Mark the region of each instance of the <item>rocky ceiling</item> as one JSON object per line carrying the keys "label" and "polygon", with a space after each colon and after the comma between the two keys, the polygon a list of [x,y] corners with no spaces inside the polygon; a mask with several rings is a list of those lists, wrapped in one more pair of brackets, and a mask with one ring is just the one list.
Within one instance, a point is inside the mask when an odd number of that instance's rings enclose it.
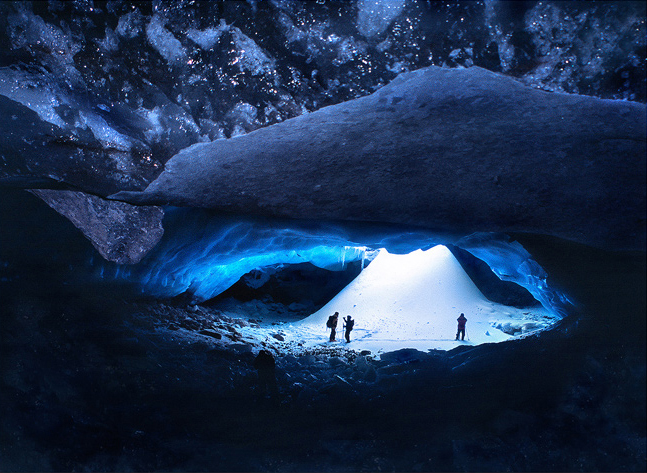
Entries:
{"label": "rocky ceiling", "polygon": [[501,231],[552,235],[607,249],[645,249],[645,18],[643,2],[391,2],[360,0],[353,2],[7,2],[0,5],[0,35],[7,46],[0,55],[0,121],[5,132],[0,144],[0,185],[30,189],[81,229],[105,258],[121,263],[137,262],[160,240],[163,211],[156,206],[166,204],[205,207],[236,213],[299,218],[382,222],[412,225],[452,232]]}

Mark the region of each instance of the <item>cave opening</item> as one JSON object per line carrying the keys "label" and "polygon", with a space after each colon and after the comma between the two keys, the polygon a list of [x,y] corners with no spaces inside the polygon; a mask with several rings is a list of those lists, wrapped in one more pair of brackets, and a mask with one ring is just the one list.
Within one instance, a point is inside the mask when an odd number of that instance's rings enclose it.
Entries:
{"label": "cave opening", "polygon": [[[203,335],[228,343],[248,343],[257,350],[268,346],[280,353],[300,353],[314,347],[331,347],[362,352],[383,353],[406,348],[451,350],[459,345],[454,341],[456,318],[463,312],[470,321],[465,344],[474,345],[517,339],[550,328],[566,314],[569,302],[566,295],[550,286],[545,272],[520,244],[501,234],[450,235],[423,229],[361,223],[287,220],[225,215],[203,210],[167,208],[164,224],[167,232],[157,248],[138,265],[128,266],[101,263],[94,271],[103,281],[124,281],[137,288],[142,295],[189,308],[191,319],[205,317],[187,326],[199,327]],[[351,315],[357,322],[350,345],[340,343],[341,333],[335,343],[327,342],[326,317],[337,311],[344,317]],[[168,326],[174,331],[183,326],[176,321]],[[239,326],[233,329],[224,321],[236,320]]]}
{"label": "cave opening", "polygon": [[[0,471],[645,471],[646,394],[645,129],[645,2],[479,1],[432,2],[417,0],[150,2],[36,0],[0,2],[0,110],[0,404]],[[336,342],[329,343],[325,320],[333,311],[356,319],[348,344],[340,319]],[[256,360],[265,349],[275,358],[274,389],[268,389]],[[466,341],[454,341],[459,313],[467,315]]]}
{"label": "cave opening", "polygon": [[[353,223],[298,221],[224,215],[205,210],[165,208],[165,236],[156,249],[137,265],[119,265],[103,261],[80,234],[66,221],[29,195],[6,191],[3,209],[5,216],[2,275],[6,286],[32,286],[42,293],[81,290],[89,294],[108,291],[116,297],[135,301],[144,299],[180,309],[186,323],[161,310],[159,326],[169,328],[177,336],[187,329],[189,337],[206,330],[206,336],[224,342],[250,341],[257,349],[268,343],[278,351],[305,349],[327,341],[324,314],[338,310],[358,320],[349,349],[378,352],[416,347],[422,350],[455,348],[455,318],[467,310],[469,343],[481,343],[514,339],[550,328],[566,314],[570,303],[565,294],[549,286],[546,273],[520,244],[500,234],[450,235],[418,228]],[[372,296],[372,305],[356,307],[360,292],[353,286],[361,283],[370,288],[384,288]],[[28,209],[40,228],[25,233],[27,219],[11,211],[17,204]],[[454,284],[462,279],[470,289],[466,292],[434,291],[433,284]],[[440,270],[434,258],[420,258],[438,248],[451,263]],[[247,321],[243,330],[218,328],[232,325],[217,320]],[[389,258],[395,262],[388,269],[378,271],[374,261]],[[482,330],[475,330],[481,312],[491,314]],[[377,318],[375,314],[381,306],[395,306],[394,310]],[[429,327],[444,326],[443,335],[432,335]],[[475,292],[483,302],[478,308],[473,303]],[[335,310],[335,299],[346,301]],[[397,295],[387,288],[401,288]],[[401,323],[410,314],[410,322]]]}
{"label": "cave opening", "polygon": [[[524,288],[514,283],[499,280],[485,263],[473,256],[469,257],[456,247],[451,250],[445,245],[436,245],[425,251],[419,249],[403,255],[392,254],[384,249],[376,250],[370,260],[349,263],[345,269],[337,271],[322,269],[310,264],[280,265],[270,268],[256,269],[246,274],[233,286],[216,297],[201,304],[207,312],[215,310],[235,318],[245,314],[252,325],[239,328],[241,337],[260,347],[262,343],[271,345],[277,352],[298,354],[315,347],[340,348],[377,355],[402,349],[433,350],[450,350],[462,344],[471,346],[517,339],[548,329],[562,318],[554,307],[545,308]],[[454,339],[457,316],[464,312],[470,322],[466,340],[458,342]],[[325,321],[335,312],[339,312],[339,333],[335,342],[329,342]],[[350,315],[356,320],[351,343],[345,343],[342,318]],[[462,264],[455,256],[461,254]],[[470,275],[463,267],[470,268]]]}
{"label": "cave opening", "polygon": [[[547,241],[516,238],[531,252],[523,252],[514,240],[495,235],[449,238],[391,228],[383,234],[367,227],[343,230],[363,237],[352,245],[380,248],[399,258],[445,246],[487,299],[516,308],[559,302],[558,293],[546,290],[557,266],[560,284],[577,281],[577,301],[594,292],[605,305],[581,321],[578,330],[546,330],[513,343],[485,344],[475,347],[458,343],[452,351],[404,349],[380,352],[369,345],[355,351],[329,346],[324,325],[318,323],[317,346],[295,344],[301,351],[281,350],[291,340],[287,328],[317,311],[380,260],[376,257],[347,261],[335,271],[304,262],[281,264],[248,271],[218,296],[197,303],[183,291],[172,297],[143,294],[135,279],[115,279],[112,270],[68,221],[54,213],[30,194],[6,192],[0,202],[3,215],[1,260],[3,391],[5,429],[25,432],[39,443],[24,448],[33,458],[42,445],[58,444],[61,453],[51,457],[55,469],[66,470],[79,463],[79,444],[84,450],[83,462],[120,469],[102,455],[113,444],[126,469],[162,469],[161,465],[179,464],[191,469],[197,451],[207,464],[254,470],[270,455],[300,459],[303,446],[320,462],[340,448],[353,454],[372,441],[370,453],[400,456],[403,442],[412,445],[425,439],[424,450],[451,457],[456,437],[490,432],[493,424],[514,448],[526,428],[541,429],[556,419],[561,427],[572,420],[572,401],[561,404],[565,392],[575,392],[575,401],[601,395],[589,376],[611,381],[636,397],[608,396],[638,431],[643,420],[625,415],[645,391],[638,350],[620,358],[628,333],[623,329],[639,315],[644,320],[644,258],[608,254],[555,240]],[[252,226],[231,220],[224,226],[196,218],[197,226],[186,225],[190,215],[179,210],[177,230],[169,224],[166,238],[186,251],[202,234],[218,236],[223,245],[243,250],[261,239],[239,237],[252,234]],[[276,378],[280,393],[279,401],[263,397],[253,365],[257,348],[271,349],[276,358]],[[262,244],[308,240],[302,230],[278,233]],[[263,323],[257,312],[264,309],[285,309],[273,322]],[[251,443],[257,446],[242,462],[237,447]],[[552,261],[549,279],[532,262]],[[331,238],[330,223],[326,237],[338,244],[336,259],[349,240]],[[615,336],[609,337],[609,325],[623,315]],[[266,337],[257,337],[253,348],[246,333],[264,331]],[[644,340],[644,325],[629,334],[636,340]],[[314,305],[306,309],[290,305],[312,298]],[[357,323],[351,346],[361,334],[360,316]],[[316,453],[323,442],[332,442],[331,449]],[[33,463],[35,469],[48,470],[49,463]],[[586,378],[579,378],[578,367],[583,365]],[[206,245],[197,253],[207,260]],[[238,313],[223,306],[228,299]],[[468,313],[468,334],[474,318]],[[335,437],[343,425],[343,438]],[[189,239],[176,238],[183,231]],[[330,413],[329,405],[341,406]]]}

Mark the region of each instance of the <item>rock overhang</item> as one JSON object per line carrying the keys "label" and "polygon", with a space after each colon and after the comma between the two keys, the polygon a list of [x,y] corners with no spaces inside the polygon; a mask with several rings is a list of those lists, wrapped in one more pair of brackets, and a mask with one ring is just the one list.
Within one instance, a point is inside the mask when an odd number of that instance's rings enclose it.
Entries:
{"label": "rock overhang", "polygon": [[[79,159],[69,170],[70,161],[54,160],[54,172],[41,162],[34,172],[29,164],[38,154],[24,153],[30,178],[40,180],[55,176],[58,187],[68,185],[98,197],[147,207],[166,204],[205,208],[245,215],[412,225],[465,235],[474,232],[513,232],[550,235],[610,250],[645,249],[645,104],[533,90],[511,78],[476,67],[461,69],[430,67],[401,75],[371,95],[327,107],[238,137],[193,145],[181,150],[152,176],[148,170],[141,177],[135,168],[127,168],[128,181],[108,172],[105,184],[92,162]],[[151,245],[136,241],[132,261],[140,259]],[[145,233],[155,233],[160,221],[138,220]],[[138,218],[135,210],[128,222],[136,233]],[[84,142],[74,141],[78,153],[84,154]],[[37,120],[33,114],[25,113],[22,120]],[[107,201],[101,206],[121,206]],[[64,206],[68,215],[73,203]],[[123,213],[123,205],[112,214]]]}
{"label": "rock overhang", "polygon": [[296,218],[385,222],[469,233],[475,231],[510,231],[552,235],[607,249],[643,249],[645,244],[645,105],[535,90],[502,75],[475,67],[460,70],[432,67],[401,75],[372,95],[332,106],[234,138],[193,145],[168,160],[162,173],[142,191],[122,191],[108,197],[140,204],[168,204],[210,208],[237,213]]}

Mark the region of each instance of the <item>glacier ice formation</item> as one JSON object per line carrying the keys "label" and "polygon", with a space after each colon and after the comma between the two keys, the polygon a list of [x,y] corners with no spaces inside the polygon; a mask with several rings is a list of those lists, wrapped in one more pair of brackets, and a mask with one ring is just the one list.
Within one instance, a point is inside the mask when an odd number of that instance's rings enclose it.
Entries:
{"label": "glacier ice formation", "polygon": [[[555,235],[609,249],[645,247],[644,104],[565,94],[561,92],[644,102],[644,7],[633,2],[596,5],[547,2],[440,2],[363,0],[325,4],[300,2],[200,3],[180,8],[112,2],[101,8],[86,8],[83,3],[7,2],[0,6],[7,50],[0,68],[0,120],[7,139],[0,141],[0,185],[71,190],[94,196],[86,201],[61,193],[49,203],[66,215],[78,204],[77,222],[86,217],[96,199],[116,194],[132,203],[159,199],[177,205],[186,202],[236,211],[306,218],[327,218],[402,223],[465,231],[524,231]],[[180,160],[204,170],[198,155],[218,155],[254,144],[261,152],[225,158],[209,171],[221,194],[205,197],[177,191]],[[93,243],[114,260],[139,259],[155,239],[112,253],[109,245],[96,238]],[[286,131],[295,139],[276,163],[259,169],[252,164],[278,153],[267,141]],[[132,212],[126,226],[113,218],[115,236],[134,225],[154,235],[156,225]],[[122,215],[125,207],[103,201],[105,226],[109,215]],[[523,85],[557,92],[548,95]],[[204,148],[192,144],[216,140]],[[471,65],[506,73],[506,77]]]}
{"label": "glacier ice formation", "polygon": [[401,75],[372,95],[328,107],[241,136],[193,145],[171,158],[160,175],[142,191],[121,191],[109,197],[139,204],[164,204],[212,208],[223,211],[281,217],[380,222],[419,226],[452,232],[529,232],[552,235],[602,248],[635,249],[644,247],[646,105],[541,91],[524,86],[511,78],[475,67],[464,69],[428,68]]}
{"label": "glacier ice formation", "polygon": [[201,302],[219,295],[252,270],[266,270],[290,264],[310,263],[320,268],[336,271],[343,270],[349,262],[371,260],[377,251],[383,249],[394,254],[407,254],[419,249],[428,249],[441,244],[454,244],[486,262],[500,279],[514,282],[523,287],[551,313],[558,317],[564,316],[570,300],[560,291],[550,285],[544,270],[521,245],[500,234],[482,233],[460,238],[456,235],[434,232],[420,228],[373,224],[257,218],[215,214],[208,211],[167,208],[165,218],[166,232],[160,243],[139,264],[126,266],[104,263],[99,265],[99,276],[108,280],[119,279],[133,283],[145,294],[161,297],[172,297],[182,294],[189,295],[194,302]]}
{"label": "glacier ice formation", "polygon": [[[0,2],[0,185],[33,189],[86,232],[103,256],[118,263],[105,263],[75,229],[30,193],[0,188],[0,263],[2,462],[7,470],[137,469],[310,470],[645,470],[645,2],[355,0],[345,1],[48,1]],[[220,278],[209,278],[209,268],[218,268],[222,280],[232,281],[250,266],[312,260],[332,270],[379,247],[400,254],[444,242],[463,264],[477,254],[502,278],[524,284],[544,305],[561,306],[563,289],[576,304],[557,329],[518,343],[459,348],[448,353],[394,352],[378,364],[343,348],[296,357],[285,350],[276,362],[285,399],[276,411],[250,397],[252,349],[234,338],[217,348],[199,330],[223,321],[215,305],[187,306],[184,299],[126,302],[122,284],[112,285],[115,273],[162,297],[192,290],[202,298],[220,291]],[[164,204],[190,197],[195,204],[236,211],[308,218],[297,222],[207,214],[193,225],[176,209],[136,206],[106,197],[124,190],[149,195],[154,186]],[[208,183],[191,184],[187,192],[211,186],[218,200],[202,203],[202,195],[173,195],[159,184],[187,161],[193,151],[215,159]],[[271,288],[230,293],[260,298],[231,302],[240,315],[283,313],[288,297],[268,303]],[[290,146],[273,148],[270,138],[308,123],[323,125],[305,129]],[[103,267],[108,287],[87,278],[84,255]],[[304,264],[276,273],[268,286],[299,276]],[[276,153],[276,166],[262,166],[263,153]],[[546,233],[594,245],[605,250],[550,237]],[[349,270],[324,279],[341,283]],[[240,163],[222,153],[241,150]],[[251,143],[261,150],[256,156],[243,149]],[[420,108],[424,95],[438,99]],[[268,320],[268,336],[280,335]]]}
{"label": "glacier ice formation", "polygon": [[[23,187],[42,186],[53,177],[57,186],[74,185],[76,189],[139,205],[165,204],[213,208],[230,212],[282,217],[396,223],[464,233],[514,231],[548,234],[604,248],[627,249],[643,248],[645,240],[645,108],[642,104],[544,92],[526,87],[513,79],[475,67],[460,70],[433,67],[401,75],[372,95],[318,110],[244,135],[186,147],[162,166],[145,158],[140,166],[120,165],[108,156],[91,133],[85,141],[74,138],[66,130],[39,120],[35,112],[5,97],[0,104],[18,120],[8,120],[12,139],[2,145],[17,163],[5,168],[3,179],[18,179]],[[70,153],[91,158],[60,159],[59,155]]]}

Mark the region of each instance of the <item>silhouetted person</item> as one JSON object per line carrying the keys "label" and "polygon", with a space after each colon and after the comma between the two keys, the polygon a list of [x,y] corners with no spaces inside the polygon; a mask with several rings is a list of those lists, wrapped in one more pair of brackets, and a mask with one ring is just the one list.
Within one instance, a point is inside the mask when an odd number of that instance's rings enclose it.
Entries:
{"label": "silhouetted person", "polygon": [[278,389],[276,379],[275,366],[276,368],[275,359],[269,350],[261,350],[256,357],[253,365],[256,369],[258,374],[259,385],[264,395],[275,396],[278,394]]}
{"label": "silhouetted person", "polygon": [[331,329],[331,332],[329,341],[331,342],[335,341],[337,322],[338,324],[338,318],[339,314],[340,313],[336,312],[334,314],[329,317],[326,326]]}
{"label": "silhouetted person", "polygon": [[459,340],[459,335],[461,336],[461,340],[464,340],[465,336],[466,328],[466,324],[467,320],[463,313],[461,313],[457,320],[458,322],[458,328],[456,336],[456,340]]}
{"label": "silhouetted person", "polygon": [[345,334],[346,342],[349,343],[350,341],[350,333],[352,330],[354,325],[354,321],[349,314],[346,318],[343,318],[344,322]]}

